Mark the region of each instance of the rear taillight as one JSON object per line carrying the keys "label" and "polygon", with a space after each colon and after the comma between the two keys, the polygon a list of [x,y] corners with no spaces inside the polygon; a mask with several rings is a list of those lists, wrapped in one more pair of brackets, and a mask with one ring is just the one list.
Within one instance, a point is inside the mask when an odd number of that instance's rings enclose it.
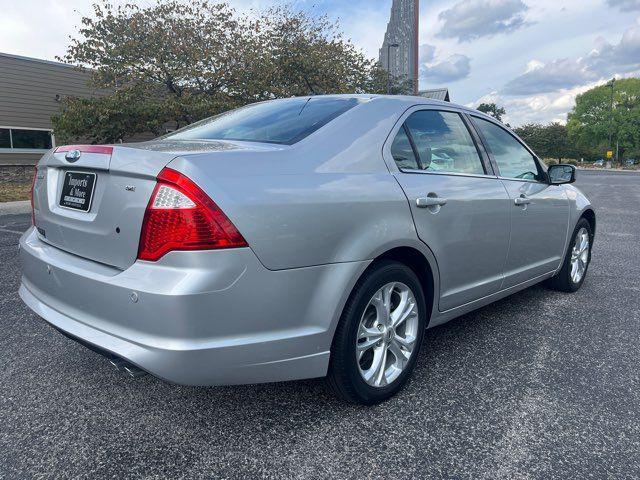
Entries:
{"label": "rear taillight", "polygon": [[66,145],[64,146],[60,146],[55,149],[54,153],[60,153],[69,152],[74,150],[78,150],[82,153],[96,153],[103,154],[112,155],[113,150],[113,146],[103,145]]}
{"label": "rear taillight", "polygon": [[34,197],[34,190],[38,172],[37,167],[37,165],[34,169],[34,171],[31,188],[30,193],[31,212],[32,214],[32,225],[35,226],[35,218]]}
{"label": "rear taillight", "polygon": [[158,180],[146,210],[143,222],[138,253],[138,258],[142,260],[155,261],[172,250],[200,250],[247,247],[246,241],[223,212],[198,186],[185,176],[172,169],[164,168],[158,176]]}

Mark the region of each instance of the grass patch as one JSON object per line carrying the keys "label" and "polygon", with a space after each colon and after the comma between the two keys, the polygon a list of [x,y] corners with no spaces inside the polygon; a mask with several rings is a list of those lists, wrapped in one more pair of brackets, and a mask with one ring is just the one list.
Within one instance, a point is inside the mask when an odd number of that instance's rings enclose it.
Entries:
{"label": "grass patch", "polygon": [[0,202],[4,202],[24,200],[29,200],[30,196],[31,182],[27,183],[0,183]]}

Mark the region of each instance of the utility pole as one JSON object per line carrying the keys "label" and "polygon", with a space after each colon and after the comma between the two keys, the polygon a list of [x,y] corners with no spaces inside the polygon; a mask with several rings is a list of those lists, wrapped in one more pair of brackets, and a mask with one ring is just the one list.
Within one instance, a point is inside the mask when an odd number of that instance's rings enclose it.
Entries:
{"label": "utility pole", "polygon": [[412,62],[414,71],[412,81],[413,95],[419,95],[419,34],[420,12],[420,4],[419,0],[414,0],[413,9],[414,7],[414,29],[412,42],[413,48],[413,57]]}
{"label": "utility pole", "polygon": [[[609,130],[609,151],[613,151],[613,124],[614,102],[614,96],[615,78],[613,78],[607,85],[611,87],[610,106]],[[608,160],[609,165],[611,160]],[[616,161],[618,160],[616,155]]]}
{"label": "utility pole", "polygon": [[396,43],[389,43],[387,46],[387,69],[388,73],[387,90],[387,94],[390,94],[391,88],[391,81],[390,60],[390,54],[391,48],[398,48],[400,44]]}

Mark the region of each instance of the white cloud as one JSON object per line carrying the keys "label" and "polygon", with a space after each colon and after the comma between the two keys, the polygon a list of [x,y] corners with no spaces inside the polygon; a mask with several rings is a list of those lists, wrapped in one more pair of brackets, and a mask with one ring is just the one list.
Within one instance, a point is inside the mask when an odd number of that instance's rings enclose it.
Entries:
{"label": "white cloud", "polygon": [[545,63],[534,61],[530,61],[525,72],[510,81],[502,88],[501,93],[511,95],[530,95],[557,91],[563,89],[570,89],[606,77],[640,70],[640,25],[634,25],[626,30],[618,44],[612,44],[601,38],[596,40],[596,48],[585,56],[577,59],[562,58]]}
{"label": "white cloud", "polygon": [[527,65],[526,72],[530,72],[544,66],[544,62],[538,61],[540,60],[532,60],[527,63]]}
{"label": "white cloud", "polygon": [[619,8],[621,10],[626,12],[636,10],[640,10],[640,0],[607,0],[607,2],[610,6]]}
{"label": "white cloud", "polygon": [[569,89],[562,89],[558,91],[522,97],[507,96],[495,91],[480,98],[471,104],[472,108],[484,102],[494,103],[505,108],[506,112],[504,121],[510,124],[514,127],[529,123],[545,123],[553,122],[566,123],[568,113],[575,105],[576,96],[598,85],[601,82],[592,82]]}
{"label": "white cloud", "polygon": [[571,59],[559,59],[543,64],[529,65],[526,72],[508,82],[503,88],[501,92],[510,95],[528,95],[555,91],[561,89],[574,87],[596,79],[598,76],[579,61]]}
{"label": "white cloud", "polygon": [[426,44],[421,44],[419,47],[419,59],[420,63],[428,63],[432,62],[435,58],[436,47],[434,45]]}
{"label": "white cloud", "polygon": [[55,60],[55,56],[64,54],[69,43],[68,36],[75,34],[74,26],[79,24],[81,16],[91,13],[91,8],[89,2],[78,0],[70,0],[66,2],[44,2],[36,0],[23,0],[19,2],[12,2],[11,8],[3,8],[0,17],[0,51],[7,53],[29,56],[51,60]]}
{"label": "white cloud", "polygon": [[468,41],[487,36],[515,31],[526,24],[524,15],[528,8],[522,0],[462,0],[450,8],[441,12],[439,18],[444,23],[438,35],[444,38],[456,38],[462,41]]}
{"label": "white cloud", "polygon": [[620,42],[616,45],[608,43],[605,39],[601,38],[597,39],[597,47],[582,60],[586,64],[594,71],[604,75],[609,75],[612,73],[621,73],[638,69],[640,66],[640,25],[634,25],[625,31]]}
{"label": "white cloud", "polygon": [[453,82],[469,76],[471,70],[470,65],[470,58],[464,55],[458,54],[454,54],[444,60],[437,63],[424,65],[421,72],[422,77],[432,83],[441,84],[449,82]]}

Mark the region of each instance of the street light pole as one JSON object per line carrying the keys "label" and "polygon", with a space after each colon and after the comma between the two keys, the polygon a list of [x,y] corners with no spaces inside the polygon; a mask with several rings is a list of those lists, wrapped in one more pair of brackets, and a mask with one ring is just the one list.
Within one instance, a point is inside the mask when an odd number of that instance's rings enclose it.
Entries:
{"label": "street light pole", "polygon": [[387,48],[387,69],[388,73],[387,90],[387,94],[390,94],[391,88],[391,81],[390,60],[390,54],[391,48],[395,48],[399,47],[399,43],[388,43]]}

